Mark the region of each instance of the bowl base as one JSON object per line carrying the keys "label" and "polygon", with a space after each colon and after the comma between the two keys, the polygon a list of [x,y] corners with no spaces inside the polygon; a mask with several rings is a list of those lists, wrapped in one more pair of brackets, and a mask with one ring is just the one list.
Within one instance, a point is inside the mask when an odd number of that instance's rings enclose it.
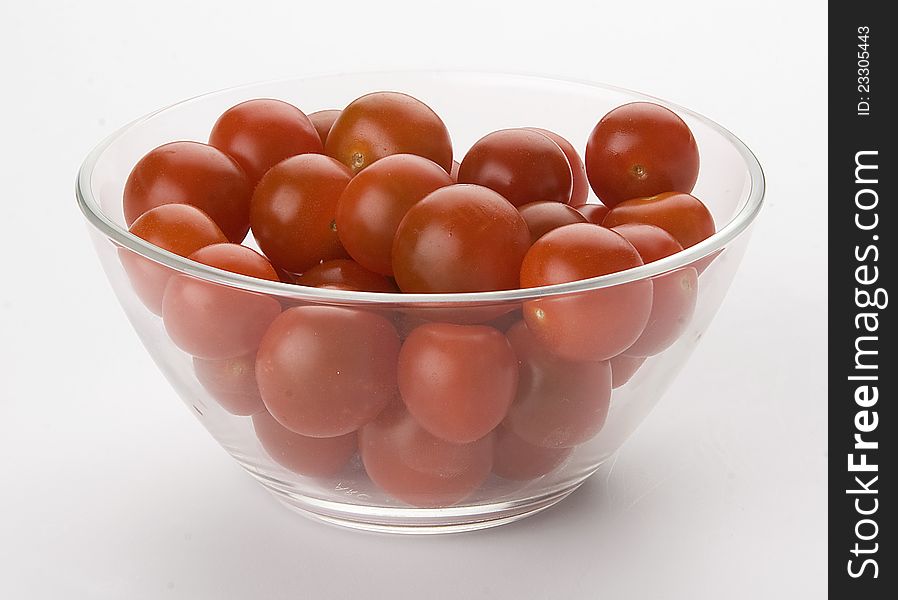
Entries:
{"label": "bowl base", "polygon": [[299,495],[262,483],[284,505],[303,516],[317,521],[351,529],[382,533],[421,535],[468,532],[508,524],[538,513],[558,503],[577,489],[583,483],[582,479],[551,493],[520,501],[470,506],[428,509],[373,507],[367,507],[321,501]]}

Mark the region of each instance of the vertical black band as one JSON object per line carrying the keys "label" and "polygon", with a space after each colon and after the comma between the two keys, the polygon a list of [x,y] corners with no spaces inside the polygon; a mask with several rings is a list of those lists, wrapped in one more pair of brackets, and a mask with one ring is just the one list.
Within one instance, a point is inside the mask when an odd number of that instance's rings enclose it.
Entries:
{"label": "vertical black band", "polygon": [[894,597],[898,582],[895,526],[896,494],[884,491],[896,487],[898,476],[893,459],[898,440],[896,417],[898,362],[895,353],[895,283],[898,270],[894,248],[898,229],[895,206],[898,199],[896,156],[898,149],[898,100],[894,51],[898,25],[885,15],[890,3],[831,1],[829,23],[829,351],[829,578],[831,597],[867,599]]}

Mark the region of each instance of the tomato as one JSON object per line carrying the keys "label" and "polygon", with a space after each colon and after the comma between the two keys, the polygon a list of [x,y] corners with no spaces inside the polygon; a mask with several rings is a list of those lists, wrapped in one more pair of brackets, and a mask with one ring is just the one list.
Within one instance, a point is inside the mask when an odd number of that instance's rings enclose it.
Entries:
{"label": "tomato", "polygon": [[614,207],[604,219],[603,226],[611,228],[627,223],[641,223],[654,225],[670,233],[684,249],[690,247],[714,234],[715,228],[713,217],[701,201],[687,193],[664,193],[655,196],[628,200]]}
{"label": "tomato", "polygon": [[296,283],[312,287],[339,286],[346,289],[361,291],[384,292],[399,292],[392,280],[366,269],[354,261],[347,259],[335,259],[320,263],[308,270],[296,279]]}
{"label": "tomato", "polygon": [[610,359],[611,370],[612,374],[612,388],[616,389],[625,385],[633,376],[646,360],[646,357],[635,357],[624,355],[619,355]]}
{"label": "tomato", "polygon": [[383,411],[376,420],[364,426],[359,433],[359,450],[365,468],[372,481],[395,498],[410,505],[422,507],[450,506],[466,498],[486,480],[492,467],[493,434],[467,444],[454,444],[433,436],[419,425],[400,402],[396,402]]}
{"label": "tomato", "polygon": [[268,455],[276,462],[289,470],[302,475],[313,477],[324,477],[338,473],[343,469],[357,450],[357,434],[353,432],[344,435],[326,438],[317,438],[300,435],[285,428],[266,411],[253,415],[253,426],[257,437]]}
{"label": "tomato", "polygon": [[549,473],[561,465],[572,452],[572,448],[545,448],[528,443],[506,427],[501,426],[496,429],[493,463],[493,473],[505,479],[517,481],[525,481],[535,479]]}
{"label": "tomato", "polygon": [[[646,328],[633,345],[624,352],[629,355],[648,356],[660,353],[674,343],[680,336],[692,318],[697,300],[698,274],[695,268],[686,267],[653,278],[653,300],[652,309]],[[669,233],[655,226],[643,224],[623,224],[612,229],[629,241],[636,249],[646,264],[674,254],[682,250],[681,246]]]}
{"label": "tomato", "polygon": [[572,171],[567,158],[559,145],[547,136],[537,131],[522,128],[500,130],[483,137],[472,146],[459,165],[458,183],[471,183],[485,186],[499,193],[516,206],[536,201],[552,201],[566,203],[570,202],[573,182]]}
{"label": "tomato", "polygon": [[[164,326],[170,338],[179,348],[192,355],[208,359],[227,359],[254,352],[269,325],[281,311],[281,305],[275,298],[179,274],[170,279],[165,289],[162,314]],[[234,273],[278,282],[278,275],[267,259],[251,249],[237,244],[226,243],[203,247],[189,256],[191,260]]]}
{"label": "tomato", "polygon": [[587,221],[598,225],[602,225],[603,221],[609,210],[606,206],[600,203],[591,203],[589,204],[583,204],[575,206],[574,207],[579,213],[585,217]]}
{"label": "tomato", "polygon": [[399,355],[398,380],[401,397],[409,411],[423,428],[439,438],[458,444],[472,442],[485,436],[503,420],[516,392],[518,376],[517,361],[510,345],[503,333],[491,327],[479,325],[457,325],[445,323],[428,323],[415,328],[404,342]]}
{"label": "tomato", "polygon": [[506,335],[518,359],[520,375],[517,393],[503,425],[526,443],[544,448],[568,448],[584,442],[595,436],[604,424],[610,403],[612,371],[608,361],[573,361],[560,358],[547,350],[525,323],[521,322],[511,328]]}
{"label": "tomato", "polygon": [[460,163],[454,159],[452,166],[450,170],[450,176],[453,183],[458,183],[458,172],[460,167]]}
{"label": "tomato", "polygon": [[253,195],[250,217],[253,235],[264,253],[274,265],[290,272],[301,273],[323,260],[347,257],[336,233],[335,214],[339,198],[351,178],[351,174],[343,165],[328,157],[316,154],[305,154],[287,159],[270,170],[259,183]]}
{"label": "tomato", "polygon": [[525,221],[514,207],[499,194],[481,186],[457,184],[436,190],[410,208],[400,224],[392,248],[393,273],[400,289],[405,292],[474,292],[517,288],[521,262],[530,242],[530,234]]}
{"label": "tomato", "polygon": [[193,357],[194,371],[198,381],[213,398],[229,413],[240,416],[249,416],[265,410],[255,377],[255,353],[227,359],[210,360]]}
{"label": "tomato", "polygon": [[642,223],[626,223],[612,228],[612,230],[625,238],[637,251],[645,264],[651,263],[679,252],[683,249],[679,242],[668,232],[656,226]]}
{"label": "tomato", "polygon": [[263,400],[269,412],[285,427],[296,433],[313,437],[333,437],[350,433],[375,417],[397,394],[397,365],[400,341],[394,326],[386,318],[370,312],[332,306],[302,306],[287,309],[271,324],[262,341],[257,355],[256,375]]}
{"label": "tomato", "polygon": [[649,102],[634,102],[614,109],[601,119],[589,136],[586,151],[586,168],[590,184],[601,201],[610,208],[626,200],[654,195],[666,192],[691,192],[697,180],[699,169],[699,155],[696,142],[689,128],[681,118],[667,108]]}
{"label": "tomato", "polygon": [[301,110],[286,102],[272,99],[253,99],[239,104],[225,111],[215,123],[210,134],[209,143],[232,157],[241,165],[248,176],[252,186],[256,185],[266,172],[276,164],[289,157],[307,153],[323,153],[323,146],[313,123]]}
{"label": "tomato", "polygon": [[580,213],[572,207],[558,202],[539,201],[526,204],[519,207],[519,212],[526,222],[531,235],[531,242],[534,242],[547,232],[562,226],[575,223],[584,223],[588,220]]}
{"label": "tomato", "polygon": [[408,154],[396,154],[381,159],[354,177],[342,194],[337,209],[336,218],[337,232],[346,251],[360,264],[370,270],[389,276],[393,275],[391,255],[393,240],[402,219],[410,208],[427,195],[435,190],[452,184],[452,180],[445,170],[434,162],[419,156]]}
{"label": "tomato", "polygon": [[318,134],[322,144],[326,144],[326,139],[333,124],[341,113],[340,109],[330,109],[315,112],[308,115]]}
{"label": "tomato", "polygon": [[188,141],[179,141],[162,145],[146,154],[132,170],[126,182],[123,197],[123,206],[125,221],[129,226],[140,216],[151,209],[164,204],[190,204],[200,209],[213,219],[230,241],[239,243],[244,239],[249,228],[249,209],[252,190],[249,180],[239,165],[231,158],[219,150],[209,145]]}
{"label": "tomato", "polygon": [[[524,318],[535,336],[559,356],[572,360],[607,360],[631,346],[643,332],[651,311],[652,301],[652,284],[650,280],[640,280],[631,283],[584,292],[529,301],[524,304]],[[551,231],[536,241],[527,253],[521,267],[521,286],[527,288],[576,281],[632,268],[644,264],[637,251],[623,236],[603,227],[585,223],[562,226]]]}
{"label": "tomato", "polygon": [[572,189],[570,203],[572,205],[581,205],[586,203],[588,198],[590,188],[584,163],[579,154],[571,143],[565,138],[549,130],[538,128],[530,128],[543,134],[550,138],[562,149],[567,159],[572,172]]}
{"label": "tomato", "polygon": [[[187,204],[167,204],[149,210],[134,221],[129,229],[131,233],[165,250],[184,257],[207,245],[227,242],[225,235],[210,217],[199,209]],[[123,248],[118,251],[120,259],[136,294],[148,309],[161,316],[164,290],[169,279],[175,272],[167,267],[144,258],[137,254]]]}
{"label": "tomato", "polygon": [[452,146],[448,130],[437,114],[424,103],[406,94],[385,91],[367,94],[350,103],[341,113],[331,128],[325,147],[327,155],[337,159],[356,173],[385,156],[403,153],[418,155],[432,160],[448,173],[452,164]]}

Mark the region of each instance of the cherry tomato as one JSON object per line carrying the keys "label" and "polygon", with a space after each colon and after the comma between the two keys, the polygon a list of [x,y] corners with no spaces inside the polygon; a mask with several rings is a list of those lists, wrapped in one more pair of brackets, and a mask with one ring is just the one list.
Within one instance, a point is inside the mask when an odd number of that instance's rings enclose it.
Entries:
{"label": "cherry tomato", "polygon": [[360,264],[370,270],[389,276],[393,275],[391,255],[393,240],[402,219],[410,208],[427,195],[435,190],[452,184],[451,178],[442,167],[424,157],[408,154],[396,154],[381,159],[354,177],[343,192],[338,205],[336,216],[337,232],[346,251]]}
{"label": "cherry tomato", "polygon": [[564,153],[557,143],[544,134],[531,129],[506,129],[491,133],[477,141],[466,154],[460,165],[458,179],[459,183],[471,183],[485,186],[499,193],[516,206],[537,201],[553,201],[567,204],[571,198],[573,181],[571,168]]}
{"label": "cherry tomato", "polygon": [[699,170],[699,155],[696,142],[690,130],[680,117],[668,109],[653,103],[635,102],[614,109],[601,119],[589,136],[586,152],[586,168],[590,184],[601,201],[611,209],[622,201],[673,191],[691,193],[697,179]]}
{"label": "cherry tomato", "polygon": [[330,109],[315,112],[308,115],[318,134],[322,144],[325,144],[330,130],[334,123],[341,113],[340,109]]}
{"label": "cherry tomato", "polygon": [[210,360],[193,357],[193,364],[196,377],[205,390],[229,413],[240,416],[249,416],[265,410],[255,377],[255,353],[227,359]]}
{"label": "cherry tomato", "polygon": [[[692,318],[697,299],[698,274],[693,267],[686,267],[653,278],[653,299],[652,310],[645,330],[632,346],[624,352],[629,355],[648,356],[657,354],[669,347],[678,339]],[[682,250],[681,246],[669,233],[655,226],[643,224],[623,224],[612,229],[629,241],[636,249],[646,264],[674,254]]]}
{"label": "cherry tomato", "polygon": [[606,206],[600,203],[591,203],[589,204],[583,204],[575,206],[574,207],[579,213],[585,217],[587,221],[598,225],[602,225],[603,221],[609,210]]}
{"label": "cherry tomato", "polygon": [[296,279],[296,283],[313,287],[342,286],[336,289],[345,289],[361,291],[384,292],[398,292],[397,288],[391,280],[384,276],[366,269],[351,259],[335,259],[320,263],[308,270]]}
{"label": "cherry tomato", "polygon": [[357,449],[357,434],[353,432],[344,435],[326,438],[317,438],[300,435],[285,428],[266,411],[253,415],[253,426],[257,437],[268,455],[276,462],[289,470],[304,476],[323,477],[338,473],[344,468]]}
{"label": "cherry tomato", "polygon": [[687,193],[664,193],[655,196],[628,200],[614,207],[604,219],[603,226],[611,228],[627,223],[642,223],[654,225],[670,233],[684,249],[690,247],[714,234],[715,226],[712,215],[701,201]]}
{"label": "cherry tomato", "polygon": [[525,221],[514,207],[499,194],[481,186],[456,184],[436,190],[410,208],[400,224],[392,248],[393,272],[400,289],[406,292],[474,292],[517,288],[521,262],[530,242],[530,234]]}
{"label": "cherry tomato", "polygon": [[249,180],[239,165],[230,157],[212,146],[190,141],[179,141],[162,145],[145,155],[132,170],[125,184],[123,202],[125,221],[129,226],[140,216],[151,209],[164,204],[190,204],[200,209],[213,219],[231,242],[239,243],[244,239],[249,228],[249,209],[252,190]]}
{"label": "cherry tomato", "polygon": [[[166,204],[149,210],[133,222],[129,229],[131,233],[159,247],[184,257],[207,245],[227,242],[228,240],[214,221],[198,208],[184,204]],[[123,248],[118,251],[120,259],[135,292],[148,309],[158,315],[162,315],[163,294],[168,281],[175,271]]]}
{"label": "cherry tomato", "polygon": [[437,114],[424,103],[406,94],[385,91],[367,94],[350,103],[341,113],[328,134],[326,149],[327,155],[337,159],[356,173],[385,156],[403,153],[419,155],[432,160],[449,173],[452,163],[452,146],[448,130]]}
{"label": "cherry tomato", "polygon": [[539,201],[526,204],[519,207],[519,212],[526,222],[531,235],[531,244],[548,232],[561,226],[576,223],[584,223],[588,220],[573,207],[558,202],[544,201]]}
{"label": "cherry tomato", "polygon": [[460,167],[460,163],[454,159],[450,172],[450,176],[453,183],[458,183],[458,172]]}
{"label": "cherry tomato", "polygon": [[[179,274],[170,279],[164,293],[162,317],[166,331],[176,346],[188,353],[205,359],[226,359],[254,352],[268,327],[281,310],[281,305],[275,298]],[[272,281],[278,281],[278,275],[267,259],[251,249],[237,244],[226,243],[203,247],[189,256],[191,260],[231,272]]]}
{"label": "cherry tomato", "polygon": [[590,188],[584,163],[579,154],[571,143],[565,138],[549,130],[538,128],[530,128],[547,136],[561,148],[568,160],[573,176],[571,197],[570,202],[571,205],[579,205],[586,204],[588,197]]}
{"label": "cherry tomato", "polygon": [[271,99],[254,99],[239,104],[225,111],[215,123],[210,135],[209,143],[234,158],[243,168],[250,180],[251,185],[255,186],[267,171],[275,165],[288,157],[308,153],[323,153],[323,146],[313,123],[300,109],[283,101]]}
{"label": "cherry tomato", "polygon": [[274,167],[260,181],[253,195],[250,217],[253,235],[264,253],[274,265],[290,272],[300,273],[324,260],[347,257],[336,233],[335,215],[337,203],[352,175],[344,166],[331,158],[316,154],[305,154],[287,159]]}
{"label": "cherry tomato", "polygon": [[457,325],[445,323],[429,323],[417,327],[404,342],[399,355],[398,380],[401,396],[409,411],[423,428],[439,438],[458,444],[472,442],[485,436],[503,420],[516,392],[518,375],[517,361],[505,334],[491,327],[478,325]]}
{"label": "cherry tomato", "polygon": [[646,357],[633,357],[625,355],[619,355],[610,359],[611,370],[612,374],[612,388],[616,389],[625,385],[633,376],[646,360]]}
{"label": "cherry tomato", "polygon": [[604,424],[610,403],[612,371],[608,361],[572,361],[561,358],[548,351],[525,324],[521,322],[511,328],[506,335],[518,359],[520,374],[517,394],[503,425],[527,443],[545,448],[568,448],[584,442],[595,436]]}
{"label": "cherry tomato", "polygon": [[525,481],[535,479],[551,472],[561,465],[572,452],[572,447],[549,448],[537,446],[527,442],[506,427],[501,426],[496,429],[493,465],[493,473],[505,479],[517,481]]}
{"label": "cherry tomato", "polygon": [[397,364],[400,342],[394,326],[386,318],[370,312],[331,306],[301,306],[286,310],[274,321],[263,338],[257,355],[256,374],[263,400],[269,412],[285,427],[296,433],[313,437],[333,437],[350,433],[375,417],[397,394]]}
{"label": "cherry tomato", "polygon": [[[559,356],[571,360],[606,360],[630,347],[642,333],[650,315],[652,303],[652,284],[650,280],[640,280],[631,283],[584,292],[529,301],[524,306],[524,318],[536,337]],[[534,287],[576,281],[632,268],[644,264],[637,251],[623,236],[603,227],[581,222],[552,230],[536,241],[525,256],[521,269],[521,287]]]}
{"label": "cherry tomato", "polygon": [[683,248],[671,234],[657,226],[640,223],[626,223],[612,228],[612,230],[625,238],[637,250],[645,265],[680,252]]}
{"label": "cherry tomato", "polygon": [[450,506],[466,498],[485,481],[491,471],[493,450],[493,434],[467,444],[454,444],[433,436],[419,425],[399,401],[384,410],[376,420],[364,426],[359,433],[359,449],[364,466],[372,481],[395,498],[410,505],[422,507]]}

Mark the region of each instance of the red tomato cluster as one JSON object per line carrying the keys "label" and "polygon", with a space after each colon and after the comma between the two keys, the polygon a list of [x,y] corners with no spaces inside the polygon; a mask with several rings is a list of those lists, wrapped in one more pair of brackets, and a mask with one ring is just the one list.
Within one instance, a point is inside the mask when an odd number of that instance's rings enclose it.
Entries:
{"label": "red tomato cluster", "polygon": [[[313,287],[372,292],[438,293],[483,292],[566,283],[630,269],[674,254],[714,234],[712,214],[691,192],[699,174],[699,153],[690,129],[673,111],[644,101],[620,106],[603,117],[589,135],[584,162],[571,142],[551,131],[531,127],[499,130],[483,136],[457,161],[445,123],[425,103],[403,93],[377,92],[360,97],[344,108],[309,114],[281,100],[255,99],[230,108],[215,122],[207,143],[177,141],[153,149],[134,166],[124,189],[124,217],[132,233],[168,252],[238,275]],[[251,416],[257,437],[271,458],[295,473],[317,477],[337,474],[357,452],[371,480],[398,500],[417,506],[447,506],[465,499],[492,474],[508,480],[531,480],[559,468],[576,446],[593,438],[605,424],[613,389],[625,384],[647,357],[663,351],[678,339],[694,312],[699,275],[708,259],[649,280],[509,305],[427,309],[366,310],[332,305],[288,305],[272,297],[189,277],[121,249],[121,260],[139,298],[160,317],[173,344],[192,356],[198,382],[232,415]],[[250,230],[261,253],[241,244]],[[591,187],[600,201],[588,201]]]}

